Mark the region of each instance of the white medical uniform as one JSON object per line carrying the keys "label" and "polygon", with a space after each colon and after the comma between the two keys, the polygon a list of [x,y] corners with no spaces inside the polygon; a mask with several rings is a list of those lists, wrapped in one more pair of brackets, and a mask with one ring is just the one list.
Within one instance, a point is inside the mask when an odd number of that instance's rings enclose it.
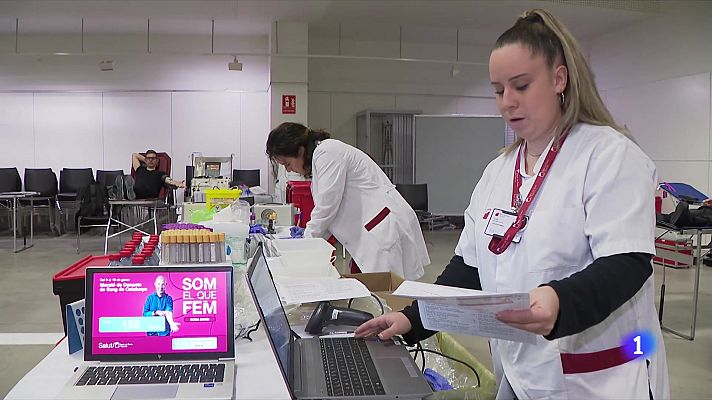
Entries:
{"label": "white medical uniform", "polygon": [[[633,142],[608,127],[577,124],[571,130],[528,212],[530,217],[519,243],[513,243],[499,256],[487,250],[491,237],[484,234],[487,219],[483,217],[493,208],[510,210],[513,174],[518,150],[501,155],[489,164],[475,188],[465,215],[465,225],[456,250],[466,264],[477,267],[483,290],[497,292],[528,292],[543,283],[562,279],[582,270],[596,259],[617,254],[634,252],[654,254],[654,195],[657,179],[655,165]],[[669,398],[668,376],[664,346],[654,304],[654,279],[652,274],[635,295],[603,321],[577,334],[550,341],[539,335],[535,345],[492,339],[491,344],[495,373],[500,384],[498,399],[599,399],[649,399],[649,387],[654,399]],[[585,373],[564,373],[561,358],[562,353],[592,353],[619,347],[624,337],[637,330],[648,330],[657,340],[656,353],[614,367]],[[523,180],[520,192],[524,199],[535,179],[553,140],[536,164],[534,177],[526,175],[523,155],[521,160]]]}
{"label": "white medical uniform", "polygon": [[315,205],[305,231],[304,237],[328,237],[332,234],[343,244],[363,272],[393,272],[406,279],[415,280],[424,274],[423,266],[428,265],[430,261],[416,214],[373,160],[363,152],[338,140],[328,139],[320,142],[314,151],[312,161],[312,193]]}

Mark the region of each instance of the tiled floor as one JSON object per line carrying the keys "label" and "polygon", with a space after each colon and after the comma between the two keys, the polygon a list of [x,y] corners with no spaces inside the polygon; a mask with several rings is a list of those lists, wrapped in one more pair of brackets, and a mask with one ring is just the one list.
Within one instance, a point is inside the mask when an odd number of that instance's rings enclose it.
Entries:
{"label": "tiled floor", "polygon": [[[54,335],[23,335],[23,333],[54,333],[63,332],[58,299],[52,292],[52,276],[58,271],[73,263],[86,254],[102,254],[103,238],[87,236],[82,241],[83,252],[78,256],[75,251],[75,237],[71,235],[56,238],[39,235],[35,247],[17,254],[12,253],[12,240],[6,234],[0,238],[0,270],[2,274],[0,281],[0,375],[0,398],[4,396],[21,377],[49,352],[53,346]],[[701,285],[696,339],[692,342],[664,333],[670,371],[672,399],[712,399],[712,332],[712,268],[704,267],[701,274]],[[666,323],[678,329],[688,330],[691,319],[691,293],[693,270],[675,270],[667,269],[667,291],[665,309]],[[459,235],[458,231],[425,232],[432,263],[421,281],[432,282],[450,259]],[[487,343],[483,338],[458,336],[459,340],[486,365],[491,366]],[[655,275],[659,285],[662,270],[656,266]],[[35,344],[39,341],[47,344]]]}

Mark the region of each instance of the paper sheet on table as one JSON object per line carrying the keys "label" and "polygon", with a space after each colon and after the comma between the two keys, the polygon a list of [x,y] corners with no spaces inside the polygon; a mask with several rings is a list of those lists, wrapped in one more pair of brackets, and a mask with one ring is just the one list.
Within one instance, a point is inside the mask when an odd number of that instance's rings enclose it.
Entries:
{"label": "paper sheet on table", "polygon": [[275,283],[281,300],[288,304],[298,304],[319,301],[346,299],[364,297],[370,296],[370,292],[363,283],[355,279],[349,278],[343,278],[339,279],[331,278],[315,278],[303,279],[291,277],[287,279],[277,279]]}
{"label": "paper sheet on table", "polygon": [[410,281],[404,281],[392,295],[418,299],[420,315],[424,327],[429,330],[442,331],[501,339],[532,344],[536,343],[536,335],[510,326],[497,320],[494,315],[499,311],[508,310],[529,309],[529,293],[495,293]]}

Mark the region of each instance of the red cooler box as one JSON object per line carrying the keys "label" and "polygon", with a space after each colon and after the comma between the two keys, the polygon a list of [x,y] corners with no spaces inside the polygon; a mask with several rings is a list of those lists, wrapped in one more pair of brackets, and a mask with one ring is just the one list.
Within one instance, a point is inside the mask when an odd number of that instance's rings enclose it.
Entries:
{"label": "red cooler box", "polygon": [[311,181],[288,181],[286,188],[286,202],[293,204],[301,210],[301,221],[299,224],[300,227],[305,228],[307,223],[310,219],[311,213],[314,207],[314,203],[311,191]]}
{"label": "red cooler box", "polygon": [[54,275],[53,280],[53,293],[59,296],[62,319],[63,319],[63,325],[66,335],[66,305],[85,298],[85,272],[87,267],[94,266],[108,266],[109,260],[109,255],[95,256],[90,255],[83,258],[74,264]]}
{"label": "red cooler box", "polygon": [[692,241],[684,239],[680,240],[656,239],[655,244],[656,254],[653,259],[653,262],[657,264],[674,268],[690,268],[694,262],[693,247]]}

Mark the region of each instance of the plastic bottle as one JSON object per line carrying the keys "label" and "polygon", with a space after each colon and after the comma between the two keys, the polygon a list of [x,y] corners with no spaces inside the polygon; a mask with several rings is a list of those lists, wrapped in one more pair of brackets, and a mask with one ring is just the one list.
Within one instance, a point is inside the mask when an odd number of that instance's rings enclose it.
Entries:
{"label": "plastic bottle", "polygon": [[215,233],[210,233],[209,235],[210,251],[210,256],[209,263],[213,263],[217,262],[217,234]]}
{"label": "plastic bottle", "polygon": [[153,266],[158,265],[156,261],[154,256],[155,252],[155,248],[154,246],[149,244],[140,252],[140,255],[144,256],[144,265],[146,265]]}
{"label": "plastic bottle", "polygon": [[119,264],[119,265],[124,266],[130,266],[131,262],[132,250],[128,249],[124,249],[119,252],[120,257]]}
{"label": "plastic bottle", "polygon": [[189,235],[189,243],[190,263],[198,263],[199,257],[199,252],[198,245],[197,236],[194,232]]}
{"label": "plastic bottle", "polygon": [[209,232],[203,230],[199,237],[200,243],[200,247],[202,263],[210,263],[210,249],[209,236]]}
{"label": "plastic bottle", "polygon": [[167,239],[167,235],[166,233],[162,233],[159,240],[161,252],[160,253],[160,264],[166,264],[166,259],[168,252],[163,252],[164,249],[167,249],[166,244]]}
{"label": "plastic bottle", "polygon": [[134,253],[136,253],[140,251],[142,247],[142,241],[143,240],[134,238],[129,243],[134,249]]}
{"label": "plastic bottle", "polygon": [[166,253],[168,254],[168,259],[167,264],[177,264],[177,245],[176,240],[177,238],[175,234],[169,234],[168,236]]}
{"label": "plastic bottle", "polygon": [[109,266],[117,266],[121,265],[120,263],[121,255],[118,253],[113,253],[108,255],[109,260],[108,265]]}
{"label": "plastic bottle", "polygon": [[133,266],[143,266],[144,264],[144,257],[141,255],[134,255],[131,260]]}
{"label": "plastic bottle", "polygon": [[123,250],[130,251],[132,254],[135,250],[135,244],[131,242],[127,242],[122,249]]}
{"label": "plastic bottle", "polygon": [[154,244],[151,249],[150,261],[150,265],[155,266],[159,265],[160,263],[160,257],[159,253],[157,249]]}
{"label": "plastic bottle", "polygon": [[225,262],[226,257],[225,238],[225,234],[223,233],[219,233],[218,244],[218,248],[217,250],[218,254],[218,258],[217,262]]}
{"label": "plastic bottle", "polygon": [[178,237],[180,241],[179,246],[181,255],[180,256],[180,263],[188,263],[189,261],[189,239],[188,235],[184,234],[183,234]]}
{"label": "plastic bottle", "polygon": [[200,263],[205,263],[204,250],[204,235],[202,231],[199,231],[197,235],[196,234],[197,248],[197,262]]}

